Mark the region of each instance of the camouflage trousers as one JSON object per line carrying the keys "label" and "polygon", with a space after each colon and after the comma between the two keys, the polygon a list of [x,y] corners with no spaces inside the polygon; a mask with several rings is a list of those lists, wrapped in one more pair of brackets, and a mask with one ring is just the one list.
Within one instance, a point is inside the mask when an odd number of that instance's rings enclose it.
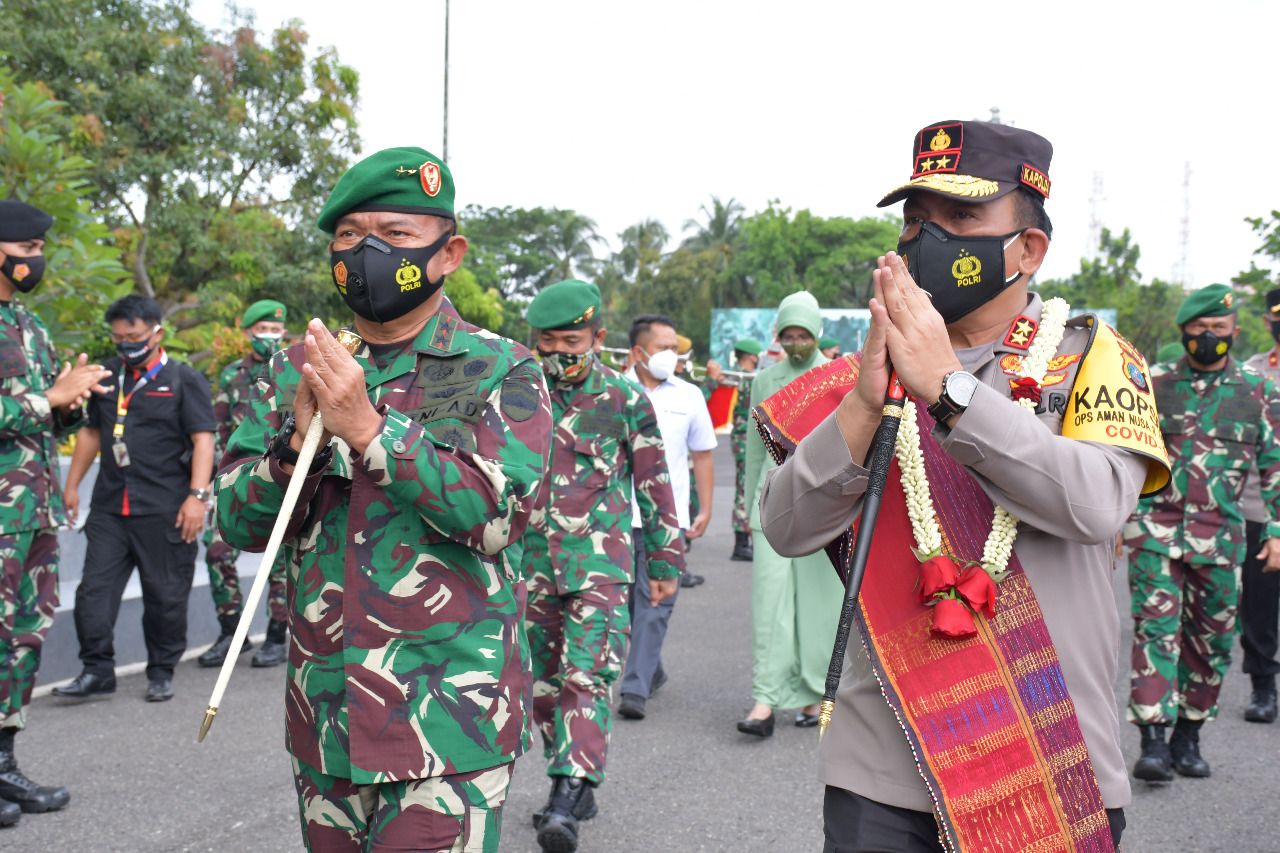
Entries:
{"label": "camouflage trousers", "polygon": [[567,595],[541,594],[539,575],[531,580],[526,626],[532,658],[533,692],[533,717],[541,732],[549,776],[570,776],[584,778],[599,786],[605,779],[606,753],[611,730],[611,685],[620,677],[626,656],[630,627],[626,584],[604,584]]}
{"label": "camouflage trousers", "polygon": [[751,533],[747,503],[746,482],[745,439],[740,449],[737,436],[732,439],[735,462],[735,496],[732,513],[732,527],[735,533]]}
{"label": "camouflage trousers", "polygon": [[1129,577],[1135,631],[1131,667],[1131,693],[1126,718],[1138,724],[1169,723],[1180,715],[1192,720],[1210,720],[1217,714],[1217,698],[1230,661],[1239,596],[1237,573],[1233,566],[1193,565],[1137,548],[1130,554]]}
{"label": "camouflage trousers", "polygon": [[0,535],[0,692],[0,728],[23,728],[39,664],[43,642],[52,624],[58,602],[58,572],[59,550],[56,528]]}
{"label": "camouflage trousers", "polygon": [[[209,525],[205,531],[206,560],[209,577],[209,588],[218,617],[238,617],[242,609],[243,599],[236,563],[241,551],[233,548],[224,541],[214,525]],[[267,614],[272,621],[287,622],[288,614],[284,551],[279,554],[268,579],[267,599]]]}
{"label": "camouflage trousers", "polygon": [[294,758],[293,765],[304,844],[309,853],[421,851],[428,853],[498,853],[502,812],[512,777],[514,763],[468,773],[377,784],[357,784],[349,779],[324,774]]}

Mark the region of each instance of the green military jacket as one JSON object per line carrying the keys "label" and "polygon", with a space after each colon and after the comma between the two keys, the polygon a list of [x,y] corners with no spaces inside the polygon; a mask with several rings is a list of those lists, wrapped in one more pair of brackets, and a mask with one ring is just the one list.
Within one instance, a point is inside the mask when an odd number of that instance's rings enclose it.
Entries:
{"label": "green military jacket", "polygon": [[78,407],[68,420],[51,409],[46,394],[55,382],[59,372],[58,359],[44,323],[19,302],[0,303],[0,533],[8,534],[54,527],[67,523],[62,494],[57,440],[74,431],[83,422],[84,410]]}
{"label": "green military jacket", "polygon": [[213,406],[216,425],[214,467],[220,467],[221,460],[227,449],[231,436],[250,411],[249,400],[255,385],[255,380],[265,363],[258,360],[251,354],[229,365],[222,371],[214,395]]}
{"label": "green military jacket", "polygon": [[1200,565],[1234,565],[1242,561],[1246,547],[1241,502],[1249,469],[1256,465],[1261,474],[1262,497],[1269,517],[1265,535],[1280,538],[1280,446],[1276,445],[1280,426],[1280,395],[1269,379],[1242,369],[1238,361],[1229,357],[1224,371],[1209,373],[1193,370],[1186,357],[1152,366],[1151,373],[1161,430],[1172,465],[1172,479],[1167,490],[1140,501],[1124,532],[1126,545]]}
{"label": "green military jacket", "polygon": [[640,389],[596,359],[587,377],[579,384],[555,383],[550,396],[554,430],[549,468],[550,498],[545,508],[536,510],[524,541],[524,575],[530,579],[531,593],[560,596],[603,584],[633,582],[632,489],[642,516],[649,578],[675,578],[685,564],[680,529],[663,445],[652,404]]}
{"label": "green military jacket", "polygon": [[[329,467],[307,478],[285,535],[292,642],[286,701],[286,738],[294,758],[324,773],[368,784],[470,772],[508,763],[530,746],[530,662],[523,624],[524,583],[503,551],[523,536],[546,472],[552,424],[543,374],[528,349],[460,320],[448,300],[414,340],[397,353],[377,353],[364,343],[354,356],[365,369],[369,398],[383,418],[381,432],[361,455],[337,438]],[[249,414],[231,437],[225,466],[217,482],[217,523],[232,548],[264,550],[289,480],[267,446],[291,409],[305,356],[301,343],[272,358],[269,369],[259,375]]]}

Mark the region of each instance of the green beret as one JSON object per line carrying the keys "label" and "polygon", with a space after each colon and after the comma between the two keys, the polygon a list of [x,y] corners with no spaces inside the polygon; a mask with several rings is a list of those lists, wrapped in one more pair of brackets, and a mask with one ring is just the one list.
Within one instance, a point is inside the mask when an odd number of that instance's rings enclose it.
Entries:
{"label": "green beret", "polygon": [[759,355],[763,348],[757,341],[751,338],[742,338],[735,342],[734,347],[734,351],[752,355]]}
{"label": "green beret", "polygon": [[49,228],[53,225],[53,218],[43,210],[21,201],[5,199],[0,201],[0,242],[20,242],[44,237]]}
{"label": "green beret", "polygon": [[549,285],[538,293],[529,305],[526,318],[531,327],[541,330],[568,330],[584,327],[597,317],[601,307],[601,295],[598,287],[593,283],[577,280],[566,280]]}
{"label": "green beret", "polygon": [[1179,342],[1170,342],[1161,347],[1157,355],[1157,362],[1164,362],[1174,360],[1180,357],[1184,351],[1183,345]]}
{"label": "green beret", "polygon": [[1235,298],[1232,289],[1227,285],[1215,283],[1196,290],[1188,295],[1177,311],[1175,323],[1180,326],[1196,318],[1222,316],[1232,313],[1235,309]]}
{"label": "green beret", "polygon": [[384,211],[433,215],[454,218],[455,187],[450,171],[444,163],[424,149],[416,147],[401,147],[382,150],[362,160],[350,168],[339,180],[322,209],[317,224],[322,231],[333,235],[338,220],[349,212]]}
{"label": "green beret", "polygon": [[241,328],[247,328],[260,321],[286,322],[287,310],[283,304],[274,300],[260,300],[248,306],[244,312],[241,322]]}
{"label": "green beret", "polygon": [[840,342],[836,339],[832,337],[827,337],[823,336],[818,343],[818,349],[823,350],[834,346],[838,346]]}

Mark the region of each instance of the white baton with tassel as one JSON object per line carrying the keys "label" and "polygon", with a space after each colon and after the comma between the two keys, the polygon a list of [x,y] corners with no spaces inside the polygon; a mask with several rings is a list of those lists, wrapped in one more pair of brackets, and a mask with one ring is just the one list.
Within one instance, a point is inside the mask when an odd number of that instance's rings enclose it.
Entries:
{"label": "white baton with tassel", "polygon": [[[247,635],[248,629],[283,541],[285,531],[291,519],[310,466],[319,447],[324,428],[318,409],[312,417],[284,496],[280,511],[263,554],[259,570],[243,603],[242,611],[216,682],[199,732],[198,741],[203,741],[213,722]],[[362,339],[353,332],[340,329],[336,334],[337,341],[353,356]]]}

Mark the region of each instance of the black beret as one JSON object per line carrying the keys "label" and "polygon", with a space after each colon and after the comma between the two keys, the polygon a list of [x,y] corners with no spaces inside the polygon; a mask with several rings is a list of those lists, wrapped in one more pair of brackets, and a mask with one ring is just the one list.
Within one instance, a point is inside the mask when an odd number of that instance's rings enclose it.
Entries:
{"label": "black beret", "polygon": [[0,242],[16,242],[43,237],[53,223],[53,218],[42,210],[26,203],[14,200],[0,200]]}

